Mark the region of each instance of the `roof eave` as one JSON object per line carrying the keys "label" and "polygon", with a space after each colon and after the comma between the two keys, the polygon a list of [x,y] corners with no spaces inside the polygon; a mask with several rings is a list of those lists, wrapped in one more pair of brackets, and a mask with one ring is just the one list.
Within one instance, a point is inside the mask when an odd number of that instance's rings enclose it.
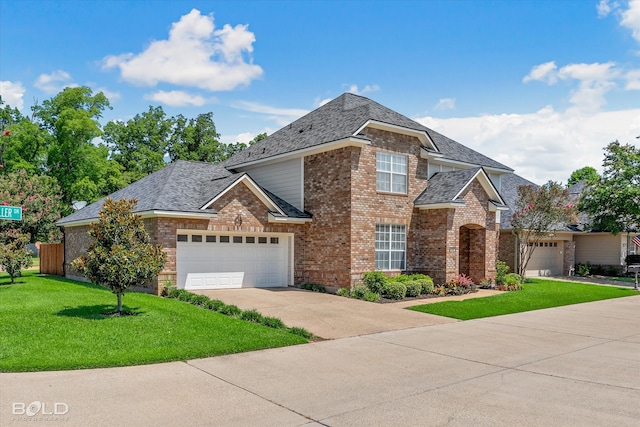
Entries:
{"label": "roof eave", "polygon": [[[201,213],[189,211],[177,211],[155,210],[146,210],[148,211],[133,212],[133,213],[142,217],[142,218],[165,217],[175,218],[176,217],[188,219],[208,219],[217,217],[217,212],[213,210],[205,211]],[[62,227],[79,226],[88,225],[99,220],[99,216],[90,218],[65,222],[56,221],[56,225]]]}
{"label": "roof eave", "polygon": [[285,217],[282,217],[274,215],[270,212],[268,215],[268,222],[273,223],[278,223],[299,224],[312,223],[312,218]]}
{"label": "roof eave", "polygon": [[240,169],[258,164],[269,164],[306,156],[325,152],[349,146],[354,146],[359,147],[372,144],[369,139],[356,136],[351,136],[343,139],[322,143],[314,146],[292,151],[261,159],[231,165],[227,165],[227,169]]}
{"label": "roof eave", "polygon": [[416,208],[421,209],[427,210],[432,209],[453,209],[463,207],[466,205],[462,202],[458,202],[452,201],[450,202],[446,202],[427,204],[415,205]]}
{"label": "roof eave", "polygon": [[423,145],[424,145],[437,152],[437,147],[431,138],[425,130],[421,130],[409,128],[402,126],[387,123],[375,120],[367,120],[363,125],[354,132],[354,135],[361,133],[364,129],[368,127],[402,134],[417,137]]}

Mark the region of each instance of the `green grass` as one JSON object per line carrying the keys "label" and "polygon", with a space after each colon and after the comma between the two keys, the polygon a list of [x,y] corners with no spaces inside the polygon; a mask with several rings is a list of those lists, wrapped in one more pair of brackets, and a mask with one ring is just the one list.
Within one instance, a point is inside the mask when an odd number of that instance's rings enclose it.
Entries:
{"label": "green grass", "polygon": [[580,303],[635,295],[639,293],[629,288],[623,288],[539,279],[531,279],[529,283],[524,284],[521,291],[508,292],[498,295],[461,301],[449,301],[410,307],[411,310],[464,320],[488,317]]}
{"label": "green grass", "polygon": [[123,297],[124,309],[138,314],[133,316],[105,317],[101,313],[115,310],[116,296],[102,287],[51,276],[44,276],[32,271],[28,271],[11,286],[7,274],[0,275],[0,372],[59,370],[135,365],[198,358],[299,344],[308,342],[298,335],[233,318],[180,301],[139,293],[126,293]]}

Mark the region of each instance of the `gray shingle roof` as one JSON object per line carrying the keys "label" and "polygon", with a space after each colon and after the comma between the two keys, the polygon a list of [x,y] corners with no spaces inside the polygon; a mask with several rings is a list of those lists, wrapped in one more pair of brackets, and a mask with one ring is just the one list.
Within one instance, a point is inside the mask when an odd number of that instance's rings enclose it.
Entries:
{"label": "gray shingle roof", "polygon": [[436,173],[430,178],[426,189],[415,199],[414,204],[420,206],[425,205],[454,202],[457,194],[463,189],[481,168]]}
{"label": "gray shingle roof", "polygon": [[[152,210],[189,213],[216,213],[212,210],[200,210],[203,205],[214,198],[245,174],[241,173],[232,173],[220,165],[210,163],[179,160],[107,196],[115,200],[126,199],[135,199],[139,201],[134,212],[154,211]],[[58,221],[58,226],[79,221],[91,220],[97,218],[104,202],[104,198]],[[290,217],[309,218],[308,214],[300,211],[279,198],[273,201]]]}
{"label": "gray shingle roof", "polygon": [[249,148],[238,153],[223,164],[230,169],[241,164],[270,158],[275,156],[308,148],[354,136],[355,132],[369,120],[373,120],[389,124],[426,132],[432,139],[445,158],[476,165],[507,170],[512,169],[426,127],[415,121],[369,99],[355,94],[345,93],[272,134]]}
{"label": "gray shingle roof", "polygon": [[501,176],[501,188],[500,192],[509,210],[501,213],[501,223],[500,225],[501,229],[511,229],[511,219],[513,215],[516,202],[518,198],[518,188],[521,186],[533,186],[539,189],[538,185],[516,174],[506,174]]}

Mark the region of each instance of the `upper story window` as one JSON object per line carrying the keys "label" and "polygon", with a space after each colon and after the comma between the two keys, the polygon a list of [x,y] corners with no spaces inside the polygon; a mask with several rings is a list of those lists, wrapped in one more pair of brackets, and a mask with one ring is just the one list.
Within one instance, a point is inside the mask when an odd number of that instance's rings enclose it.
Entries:
{"label": "upper story window", "polygon": [[399,155],[382,152],[376,153],[377,191],[407,194],[407,157],[403,155]]}

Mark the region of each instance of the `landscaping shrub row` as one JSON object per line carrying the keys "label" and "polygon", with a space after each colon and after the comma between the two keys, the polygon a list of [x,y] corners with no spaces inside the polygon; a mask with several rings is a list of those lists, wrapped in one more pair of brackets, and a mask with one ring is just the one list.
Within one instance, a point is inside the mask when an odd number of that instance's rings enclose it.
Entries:
{"label": "landscaping shrub row", "polygon": [[455,279],[445,284],[441,285],[435,286],[432,278],[424,274],[402,275],[391,277],[386,277],[382,271],[372,271],[364,274],[362,278],[362,285],[357,285],[351,292],[346,288],[342,288],[338,290],[337,295],[355,298],[373,302],[377,302],[384,298],[388,300],[401,300],[409,297],[430,296],[460,295],[476,291],[476,287],[468,277],[462,274]]}
{"label": "landscaping shrub row", "polygon": [[255,310],[242,310],[234,305],[228,305],[221,301],[216,299],[212,300],[208,297],[204,295],[197,295],[183,289],[178,289],[174,287],[169,287],[166,291],[166,297],[176,299],[217,312],[224,315],[259,324],[276,329],[284,330],[307,339],[311,339],[314,335],[302,328],[296,327],[288,327],[278,318],[264,316]]}

